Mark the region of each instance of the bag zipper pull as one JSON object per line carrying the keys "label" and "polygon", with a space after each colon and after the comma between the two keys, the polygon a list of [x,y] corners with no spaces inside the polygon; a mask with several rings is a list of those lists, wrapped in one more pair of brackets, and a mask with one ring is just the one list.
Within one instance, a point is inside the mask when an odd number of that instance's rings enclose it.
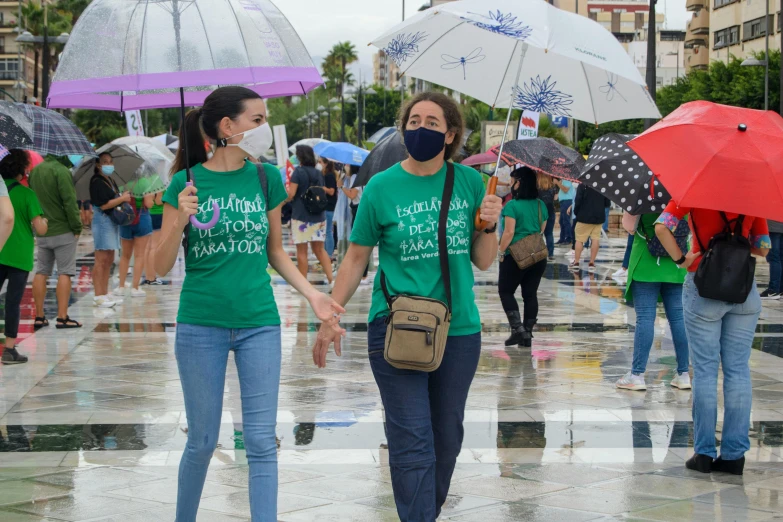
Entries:
{"label": "bag zipper pull", "polygon": [[429,332],[425,332],[426,336],[426,343],[429,347],[430,346],[433,344],[432,339],[432,334]]}

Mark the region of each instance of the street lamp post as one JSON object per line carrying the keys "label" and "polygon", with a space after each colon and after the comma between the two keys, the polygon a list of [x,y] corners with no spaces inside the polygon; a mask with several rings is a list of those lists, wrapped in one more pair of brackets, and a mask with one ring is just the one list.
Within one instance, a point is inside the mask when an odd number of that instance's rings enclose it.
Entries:
{"label": "street lamp post", "polygon": [[[23,31],[15,40],[17,43],[34,45],[41,44],[43,47],[42,99],[41,105],[45,106],[48,95],[49,87],[50,60],[49,43],[52,42],[56,44],[66,44],[69,38],[69,33],[63,33],[59,36],[53,39],[49,39],[48,34],[48,29],[47,25],[48,20],[46,15],[47,11],[45,7],[44,30],[44,36],[34,36],[28,31]],[[37,80],[37,69],[34,74]]]}
{"label": "street lamp post", "polygon": [[328,106],[328,119],[327,123],[328,127],[327,132],[327,139],[331,142],[331,131],[332,127],[331,122],[331,112],[335,110],[339,110],[339,107],[333,107],[333,105],[339,103],[340,100],[335,97],[328,100],[327,104]]}

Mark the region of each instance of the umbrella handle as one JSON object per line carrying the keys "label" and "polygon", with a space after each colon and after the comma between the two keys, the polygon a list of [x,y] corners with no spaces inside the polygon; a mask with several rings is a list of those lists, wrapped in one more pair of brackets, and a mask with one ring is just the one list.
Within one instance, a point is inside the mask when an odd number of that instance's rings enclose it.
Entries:
{"label": "umbrella handle", "polygon": [[[220,217],[220,209],[218,203],[214,200],[212,205],[213,209],[213,215],[211,219],[206,223],[202,223],[194,216],[190,216],[190,221],[191,225],[200,230],[207,230],[213,228],[217,223]],[[193,186],[193,181],[189,181],[185,184],[188,186]]]}
{"label": "umbrella handle", "polygon": [[[475,230],[478,231],[482,231],[489,227],[489,223],[482,220],[480,216],[480,211],[477,211],[474,222]],[[489,180],[488,186],[487,195],[496,195],[496,192],[498,180],[497,176],[492,176]]]}

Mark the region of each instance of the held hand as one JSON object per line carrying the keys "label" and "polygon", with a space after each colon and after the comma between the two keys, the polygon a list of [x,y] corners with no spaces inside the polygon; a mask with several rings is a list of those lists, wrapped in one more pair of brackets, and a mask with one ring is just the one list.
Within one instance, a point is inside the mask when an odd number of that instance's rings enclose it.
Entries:
{"label": "held hand", "polygon": [[570,217],[572,210],[572,206],[569,206],[567,210],[567,215],[569,215]]}
{"label": "held hand", "polygon": [[490,227],[499,221],[502,210],[502,199],[495,195],[486,195],[483,200],[480,209],[480,219],[490,224]]}
{"label": "held hand", "polygon": [[131,195],[129,192],[125,192],[121,197],[122,201],[126,203],[130,203],[131,199]]}
{"label": "held hand", "polygon": [[325,368],[326,364],[327,356],[330,344],[334,343],[334,348],[336,356],[341,356],[341,335],[335,333],[332,327],[327,323],[323,323],[320,328],[313,349],[313,363],[319,368]]}
{"label": "held hand", "polygon": [[702,254],[699,252],[688,252],[685,256],[686,260],[685,261],[682,265],[680,265],[681,268],[688,269],[695,261]]}
{"label": "held hand", "polygon": [[198,189],[193,186],[186,186],[180,193],[178,197],[178,215],[177,222],[181,229],[183,228],[188,224],[190,217],[197,214],[198,210],[198,197],[196,196]]}
{"label": "held hand", "polygon": [[318,319],[323,323],[328,325],[337,333],[342,335],[346,332],[339,326],[339,319],[340,314],[345,313],[345,309],[342,307],[328,295],[318,291],[310,300],[310,305]]}

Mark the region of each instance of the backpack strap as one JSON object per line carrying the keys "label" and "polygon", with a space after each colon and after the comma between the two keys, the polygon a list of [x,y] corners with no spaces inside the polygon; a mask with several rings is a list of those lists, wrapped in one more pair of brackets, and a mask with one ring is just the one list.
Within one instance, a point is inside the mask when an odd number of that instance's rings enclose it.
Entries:
{"label": "backpack strap", "polygon": [[703,254],[705,253],[705,249],[699,237],[698,231],[696,225],[694,215],[692,211],[690,214],[690,222],[693,226],[693,235],[695,238],[698,244],[700,249],[699,251]]}
{"label": "backpack strap", "polygon": [[267,208],[267,212],[270,210],[268,206],[269,204],[268,183],[268,179],[266,175],[265,169],[261,163],[256,164],[259,183],[260,184]]}
{"label": "backpack strap", "polygon": [[8,186],[7,188],[9,195],[11,191],[12,190],[18,186],[22,185],[17,181],[14,181],[14,182],[9,185]]}
{"label": "backpack strap", "polygon": [[[447,170],[439,217],[438,238],[438,242],[439,260],[446,293],[448,312],[452,313],[452,296],[450,272],[447,243],[447,229],[449,208],[452,198],[455,178],[453,163],[447,161]],[[386,282],[386,278],[384,273],[381,269],[380,278],[381,287],[389,307],[392,305],[392,297],[389,292]]]}

